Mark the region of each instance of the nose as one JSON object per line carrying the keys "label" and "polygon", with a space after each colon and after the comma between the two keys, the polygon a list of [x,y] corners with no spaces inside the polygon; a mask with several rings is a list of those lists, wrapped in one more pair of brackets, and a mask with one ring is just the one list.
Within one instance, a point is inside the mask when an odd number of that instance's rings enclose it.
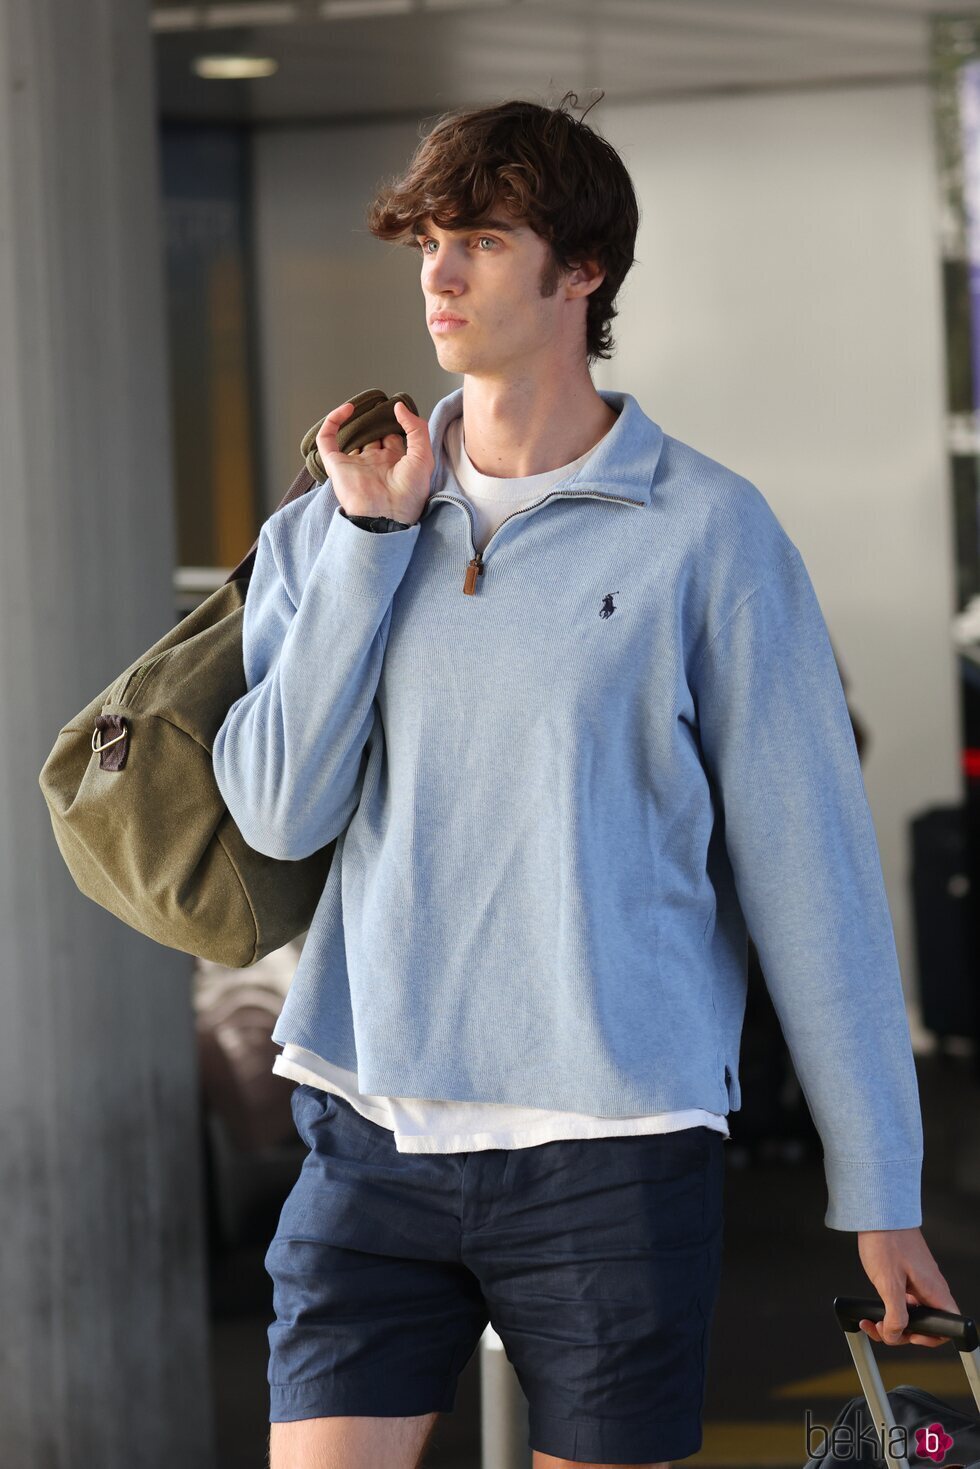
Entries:
{"label": "nose", "polygon": [[432,296],[458,295],[463,288],[463,279],[459,260],[444,241],[435,253],[427,253],[423,268],[423,284],[427,292]]}

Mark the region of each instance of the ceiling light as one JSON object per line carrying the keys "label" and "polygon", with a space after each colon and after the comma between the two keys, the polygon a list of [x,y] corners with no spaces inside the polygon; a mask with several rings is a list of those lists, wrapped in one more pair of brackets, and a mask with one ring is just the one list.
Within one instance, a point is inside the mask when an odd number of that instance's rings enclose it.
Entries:
{"label": "ceiling light", "polygon": [[198,76],[208,79],[237,79],[261,77],[271,75],[278,70],[278,62],[271,58],[241,55],[207,55],[196,57],[192,63],[192,69]]}
{"label": "ceiling light", "polygon": [[196,11],[191,7],[184,7],[151,11],[150,20],[151,28],[156,31],[165,31],[191,29],[195,28],[198,22]]}
{"label": "ceiling light", "polygon": [[346,19],[371,17],[410,13],[414,7],[414,0],[323,0],[320,6],[320,14],[325,19]]}
{"label": "ceiling light", "polygon": [[212,4],[204,11],[204,25],[216,27],[252,25],[252,26],[291,23],[298,19],[297,6],[293,3],[254,3],[234,3]]}
{"label": "ceiling light", "polygon": [[200,29],[282,24],[293,23],[300,19],[300,8],[293,0],[253,0],[248,3],[229,3],[206,5],[157,6],[151,10],[150,21],[152,30],[170,32]]}

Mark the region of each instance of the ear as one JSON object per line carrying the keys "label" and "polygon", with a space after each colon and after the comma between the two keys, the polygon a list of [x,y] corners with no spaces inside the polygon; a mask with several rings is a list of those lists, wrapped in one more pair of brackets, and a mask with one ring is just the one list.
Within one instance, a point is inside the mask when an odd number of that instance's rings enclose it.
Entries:
{"label": "ear", "polygon": [[587,296],[599,287],[605,278],[606,272],[595,260],[586,260],[579,264],[573,264],[566,278],[565,285],[566,297],[577,298]]}

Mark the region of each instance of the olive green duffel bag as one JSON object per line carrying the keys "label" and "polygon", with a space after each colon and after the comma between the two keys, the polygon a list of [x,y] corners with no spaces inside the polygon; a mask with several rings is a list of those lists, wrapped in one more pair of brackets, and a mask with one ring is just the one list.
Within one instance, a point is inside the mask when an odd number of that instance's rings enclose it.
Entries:
{"label": "olive green duffel bag", "polygon": [[[280,861],[247,846],[219,793],[212,766],[212,744],[231,704],[246,692],[242,647],[243,611],[258,540],[221,587],[175,625],[62,729],[38,777],[60,851],[80,891],[132,927],[162,944],[234,968],[248,967],[309,928],[327,876],[336,841],[300,861]],[[340,451],[351,452],[390,433],[405,435],[394,414],[393,403],[399,399],[417,414],[414,402],[405,392],[390,397],[374,388],[351,399],[356,411],[337,431]],[[322,419],[302,438],[305,465],[280,503],[280,508],[327,478],[314,440]]]}

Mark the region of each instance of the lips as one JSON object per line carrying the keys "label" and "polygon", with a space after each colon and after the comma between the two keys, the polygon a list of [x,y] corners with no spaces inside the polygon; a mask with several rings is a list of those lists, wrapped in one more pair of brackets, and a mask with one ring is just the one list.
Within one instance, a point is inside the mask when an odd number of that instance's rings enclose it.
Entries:
{"label": "lips", "polygon": [[451,314],[441,313],[433,316],[429,319],[431,324],[466,324],[464,319]]}

